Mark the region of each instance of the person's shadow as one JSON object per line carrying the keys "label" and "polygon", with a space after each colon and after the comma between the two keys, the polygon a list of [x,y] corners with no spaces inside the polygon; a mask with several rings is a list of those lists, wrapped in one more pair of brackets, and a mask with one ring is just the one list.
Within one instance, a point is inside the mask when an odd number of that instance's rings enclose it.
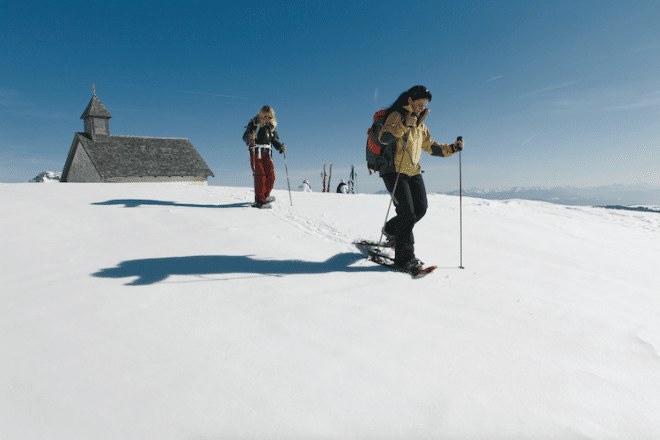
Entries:
{"label": "person's shadow", "polygon": [[177,207],[208,208],[236,208],[249,207],[251,203],[247,202],[230,204],[220,205],[185,204],[166,201],[135,199],[119,199],[117,200],[108,200],[110,201],[91,203],[94,205],[123,205],[127,208],[134,208],[146,205],[168,206]]}
{"label": "person's shadow", "polygon": [[156,258],[122,261],[117,267],[102,269],[92,275],[96,277],[109,278],[139,277],[126,285],[148,285],[160,282],[172,275],[194,275],[198,276],[232,274],[242,273],[246,274],[273,275],[279,276],[301,274],[315,274],[335,272],[364,272],[383,271],[387,269],[377,265],[353,267],[349,266],[363,257],[361,253],[340,253],[323,262],[313,262],[298,260],[261,260],[255,259],[250,256],[228,256],[220,255]]}

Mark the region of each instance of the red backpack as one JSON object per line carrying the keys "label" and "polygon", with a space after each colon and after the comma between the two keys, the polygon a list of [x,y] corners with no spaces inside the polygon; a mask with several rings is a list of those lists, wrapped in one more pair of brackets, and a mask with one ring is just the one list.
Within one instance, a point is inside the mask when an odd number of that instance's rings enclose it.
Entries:
{"label": "red backpack", "polygon": [[366,147],[366,158],[369,174],[372,174],[372,170],[377,172],[387,165],[387,159],[383,156],[383,152],[386,148],[386,144],[381,143],[378,139],[380,131],[385,121],[385,114],[388,109],[382,109],[374,114],[373,124],[367,131],[368,137]]}

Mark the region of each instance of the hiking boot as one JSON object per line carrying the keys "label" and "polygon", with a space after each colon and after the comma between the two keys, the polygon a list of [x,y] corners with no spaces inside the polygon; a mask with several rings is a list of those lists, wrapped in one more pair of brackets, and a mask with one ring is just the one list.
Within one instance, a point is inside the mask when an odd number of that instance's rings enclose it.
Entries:
{"label": "hiking boot", "polygon": [[410,261],[405,264],[400,266],[401,269],[410,274],[415,275],[420,274],[418,273],[424,269],[423,263],[419,260],[413,257]]}
{"label": "hiking boot", "polygon": [[386,247],[390,247],[394,248],[396,243],[396,235],[390,234],[386,232],[385,227],[382,228],[382,233],[385,239],[384,242],[383,246]]}

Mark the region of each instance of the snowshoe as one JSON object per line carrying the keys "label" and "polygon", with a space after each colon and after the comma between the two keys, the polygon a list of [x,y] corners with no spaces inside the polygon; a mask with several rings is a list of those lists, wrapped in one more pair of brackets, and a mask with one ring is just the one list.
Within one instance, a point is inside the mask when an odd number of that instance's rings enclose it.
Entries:
{"label": "snowshoe", "polygon": [[258,201],[251,204],[251,208],[252,207],[260,209],[271,209],[272,207],[271,203]]}
{"label": "snowshoe", "polygon": [[374,248],[392,248],[394,247],[394,243],[389,243],[386,241],[376,242],[378,241],[364,240],[359,240],[354,243],[354,244],[360,246],[358,245],[366,246]]}
{"label": "snowshoe", "polygon": [[397,265],[394,261],[393,257],[387,253],[387,249],[380,245],[373,246],[369,241],[358,241],[354,244],[367,259],[387,268],[409,274],[415,279],[420,278],[434,271],[438,267],[434,265],[427,267],[423,267],[423,263],[417,259],[414,259],[402,266]]}

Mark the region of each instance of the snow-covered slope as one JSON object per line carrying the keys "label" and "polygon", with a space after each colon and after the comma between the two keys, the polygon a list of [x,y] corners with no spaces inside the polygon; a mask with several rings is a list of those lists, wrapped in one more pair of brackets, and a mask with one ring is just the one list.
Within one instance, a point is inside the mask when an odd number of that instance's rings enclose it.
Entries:
{"label": "snow-covered slope", "polygon": [[273,210],[247,208],[254,194],[246,188],[176,186],[165,184],[0,184],[0,354],[0,431],[2,439],[185,439],[252,438],[651,439],[660,437],[660,284],[656,266],[660,258],[660,214],[610,210],[525,201],[493,201],[463,198],[463,270],[459,269],[459,198],[432,194],[428,214],[415,228],[417,257],[441,268],[421,281],[385,270],[362,259],[350,242],[357,237],[377,239],[389,201],[387,196],[294,193],[291,207],[287,192],[275,191],[278,200]]}

